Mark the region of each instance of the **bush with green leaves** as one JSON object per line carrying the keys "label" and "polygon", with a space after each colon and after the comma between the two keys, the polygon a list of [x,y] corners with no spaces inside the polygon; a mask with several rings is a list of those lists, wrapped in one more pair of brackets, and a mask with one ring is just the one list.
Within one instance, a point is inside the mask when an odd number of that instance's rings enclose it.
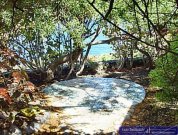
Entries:
{"label": "bush with green leaves", "polygon": [[[160,91],[156,93],[156,97],[158,100],[167,102],[170,101],[178,101],[178,56],[171,53],[168,53],[162,56],[157,59],[155,64],[156,66],[156,68],[150,72],[149,76],[151,80],[151,85],[154,86],[158,87],[160,90]],[[178,41],[171,43],[171,50],[175,52],[178,52]],[[176,37],[176,41],[178,38],[178,37]]]}

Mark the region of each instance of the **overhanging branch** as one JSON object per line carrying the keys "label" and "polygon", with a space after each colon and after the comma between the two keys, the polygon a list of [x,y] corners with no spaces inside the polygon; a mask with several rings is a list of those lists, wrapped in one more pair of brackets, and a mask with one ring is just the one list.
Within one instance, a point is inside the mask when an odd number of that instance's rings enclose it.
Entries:
{"label": "overhanging branch", "polygon": [[110,3],[109,8],[105,16],[105,18],[107,18],[111,12],[113,8],[114,2],[114,0],[110,0]]}
{"label": "overhanging branch", "polygon": [[[93,3],[92,3],[88,0],[87,1],[94,9],[103,19],[112,25],[119,30],[123,32],[131,38],[132,38],[142,43],[143,43],[148,46],[153,47],[155,48],[155,46],[145,41],[141,40],[141,38],[137,37],[134,35],[125,30],[118,26],[107,18],[105,18],[105,16],[95,7]],[[169,52],[175,55],[178,55],[178,53],[175,52],[169,49],[158,47],[157,49],[163,50],[164,51]]]}

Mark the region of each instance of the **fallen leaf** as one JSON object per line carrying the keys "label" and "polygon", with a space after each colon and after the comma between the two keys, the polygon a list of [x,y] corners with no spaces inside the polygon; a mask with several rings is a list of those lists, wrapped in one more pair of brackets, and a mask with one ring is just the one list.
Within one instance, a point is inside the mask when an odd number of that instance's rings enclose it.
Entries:
{"label": "fallen leaf", "polygon": [[0,97],[4,98],[6,102],[7,101],[10,105],[12,102],[12,100],[6,88],[0,88]]}

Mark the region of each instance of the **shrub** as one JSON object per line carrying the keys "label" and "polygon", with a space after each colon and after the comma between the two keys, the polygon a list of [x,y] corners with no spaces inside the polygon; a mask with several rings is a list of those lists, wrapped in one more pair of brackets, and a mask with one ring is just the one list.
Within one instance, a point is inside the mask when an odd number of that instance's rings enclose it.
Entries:
{"label": "shrub", "polygon": [[[156,61],[155,66],[156,64],[156,68],[150,72],[149,76],[151,80],[151,85],[154,86],[158,87],[161,91],[157,92],[156,94],[156,98],[161,101],[167,101],[165,102],[172,101],[177,101],[178,99],[178,56],[171,53],[167,53],[163,56],[159,57]],[[177,53],[178,53],[178,41],[177,41],[172,44],[171,45],[171,50]],[[178,40],[178,37],[177,38]]]}

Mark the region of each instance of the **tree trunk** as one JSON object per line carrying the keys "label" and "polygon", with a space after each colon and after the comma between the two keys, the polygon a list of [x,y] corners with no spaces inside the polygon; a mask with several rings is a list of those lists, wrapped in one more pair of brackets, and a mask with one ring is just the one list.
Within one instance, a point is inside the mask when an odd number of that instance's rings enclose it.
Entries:
{"label": "tree trunk", "polygon": [[71,51],[71,53],[64,56],[62,56],[59,58],[55,60],[50,64],[49,68],[54,72],[57,67],[62,64],[66,62],[70,61],[71,55],[72,57],[72,61],[73,61],[77,60],[82,51],[82,49],[80,48],[75,49],[72,53]]}
{"label": "tree trunk", "polygon": [[76,77],[77,76],[81,75],[84,69],[85,64],[89,53],[91,48],[91,44],[89,45],[88,46],[87,51],[83,60],[82,63],[80,70],[76,73]]}
{"label": "tree trunk", "polygon": [[137,43],[134,44],[134,45],[136,49],[146,56],[148,59],[148,66],[146,63],[146,65],[149,69],[150,70],[154,68],[153,63],[152,56],[151,58],[150,54],[142,49],[140,49],[137,45]]}
{"label": "tree trunk", "polygon": [[69,72],[66,78],[64,79],[67,80],[68,80],[72,73],[74,69],[74,62],[72,60],[71,65],[71,67]]}

